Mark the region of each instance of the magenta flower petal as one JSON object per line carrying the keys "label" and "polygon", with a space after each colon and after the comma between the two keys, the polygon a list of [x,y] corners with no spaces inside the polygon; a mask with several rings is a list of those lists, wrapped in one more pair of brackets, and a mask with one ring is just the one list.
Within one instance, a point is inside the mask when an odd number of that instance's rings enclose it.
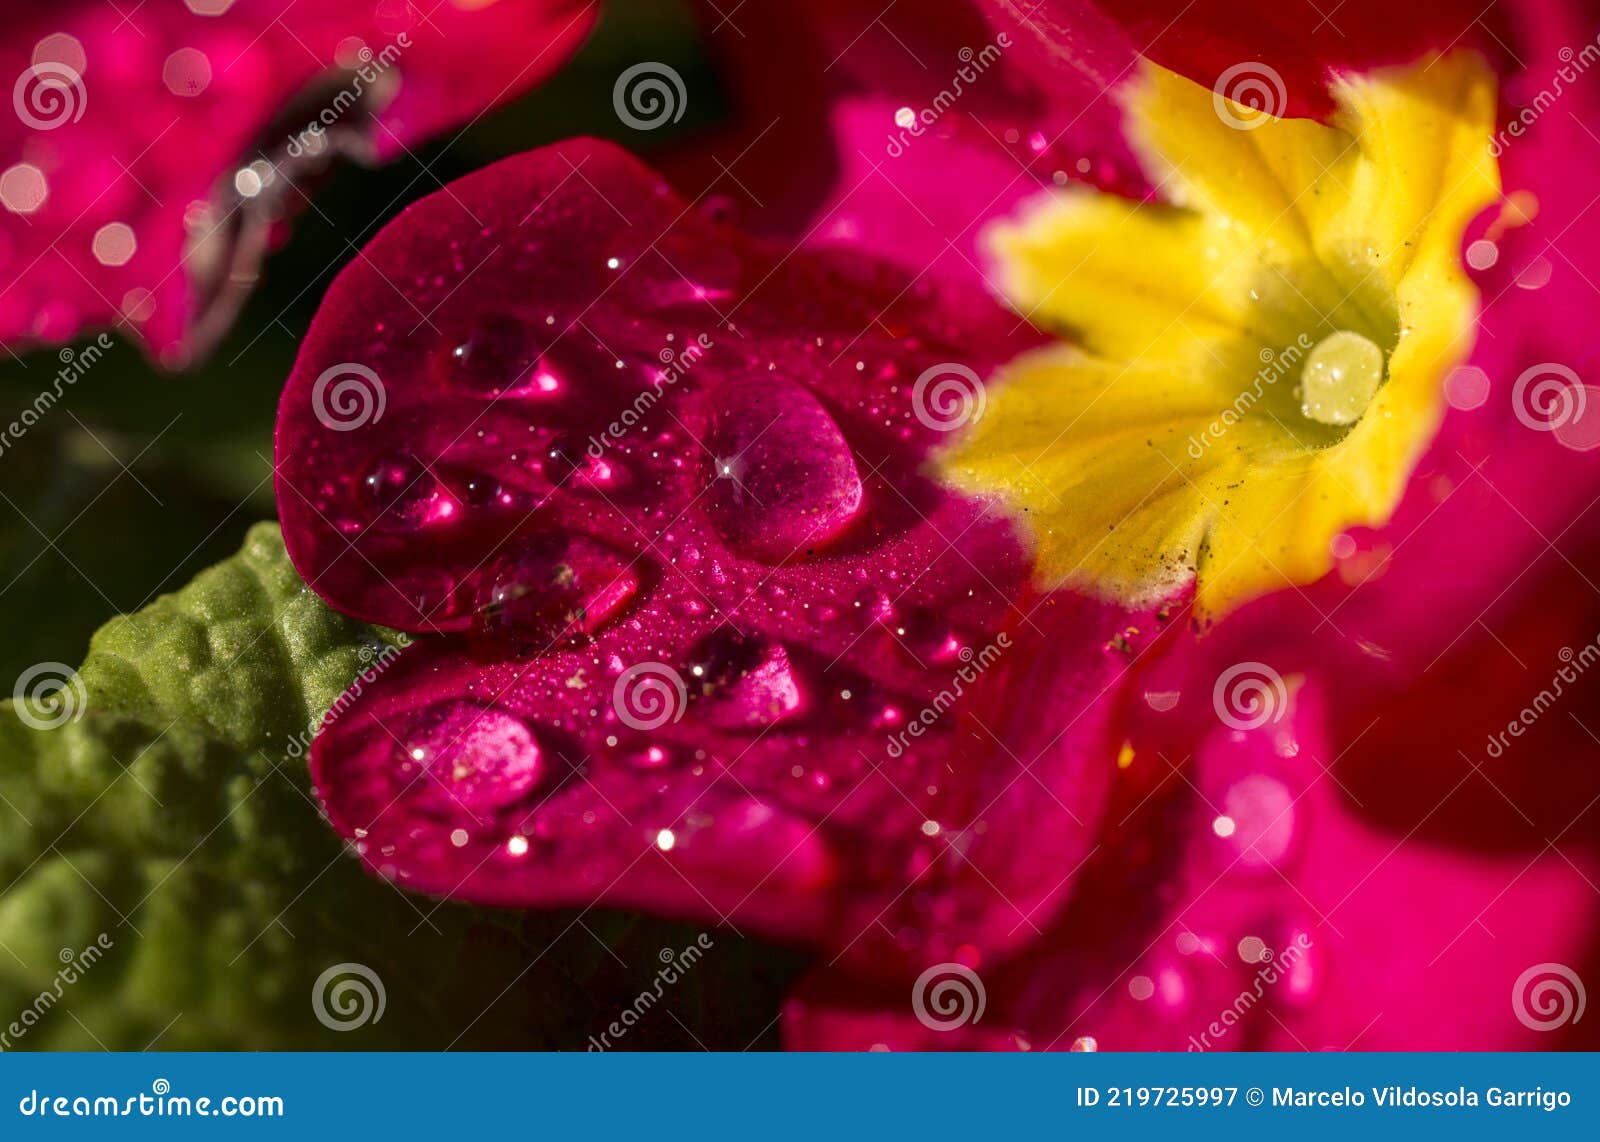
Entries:
{"label": "magenta flower petal", "polygon": [[594,7],[574,0],[507,0],[487,6],[440,5],[428,11],[408,0],[339,0],[288,6],[266,0],[192,1],[124,9],[100,3],[76,2],[21,8],[5,17],[0,76],[13,87],[14,111],[0,122],[0,256],[8,268],[0,294],[0,340],[14,346],[62,341],[94,326],[122,325],[164,366],[181,367],[221,336],[278,220],[303,202],[297,180],[336,151],[371,161],[390,158],[432,134],[468,119],[546,77],[569,56],[593,23]]}
{"label": "magenta flower petal", "polygon": [[1091,66],[1106,70],[1120,51],[1135,51],[1208,87],[1231,75],[1251,80],[1250,99],[1267,98],[1278,115],[1319,116],[1333,109],[1327,86],[1333,73],[1407,62],[1432,52],[1471,47],[1502,63],[1513,62],[1505,4],[1447,0],[1423,6],[1347,5],[1334,12],[1313,5],[1229,0],[1082,0],[1041,10],[1023,0],[983,0],[995,23],[1018,27],[1023,37],[1026,63],[1046,85],[1062,91],[1077,86]]}
{"label": "magenta flower petal", "polygon": [[656,176],[612,146],[580,140],[506,160],[414,205],[339,276],[312,327],[279,409],[278,495],[289,552],[312,587],[342,610],[430,636],[342,706],[313,747],[313,775],[333,821],[377,871],[420,891],[500,904],[615,903],[752,924],[873,964],[1021,943],[1069,890],[1103,807],[1115,753],[1105,728],[1125,654],[1111,646],[1116,613],[1099,605],[1030,596],[1027,558],[1009,524],[928,482],[924,457],[983,396],[975,377],[1030,336],[982,298],[938,292],[864,261],[764,247],[686,207]]}
{"label": "magenta flower petal", "polygon": [[786,1011],[786,1043],[796,1049],[1256,1050],[1525,1048],[1550,1045],[1516,981],[1536,965],[1580,965],[1595,934],[1587,906],[1594,869],[1588,857],[1471,856],[1371,827],[1340,789],[1325,731],[1326,710],[1314,684],[1306,682],[1260,726],[1237,730],[1211,717],[1194,769],[1177,778],[1161,751],[1135,759],[1131,773],[1152,765],[1137,803],[1112,807],[1100,842],[1107,856],[1084,871],[1068,909],[1020,956],[972,962],[967,994],[982,997],[983,1018],[958,1022],[917,1017],[913,986],[862,988],[830,968],[808,979]]}
{"label": "magenta flower petal", "polygon": [[818,246],[849,246],[944,280],[984,285],[977,239],[984,223],[1069,175],[1132,194],[1144,190],[1143,177],[1121,137],[1118,108],[1104,90],[1134,66],[1134,51],[1107,22],[1109,44],[1062,89],[1060,71],[1050,71],[1041,85],[1027,61],[1031,36],[1009,17],[988,18],[983,5],[967,0],[944,0],[888,10],[865,0],[777,0],[729,14],[716,4],[702,3],[703,23],[733,109],[731,121],[702,140],[664,157],[664,171],[684,188],[704,188],[748,230]]}

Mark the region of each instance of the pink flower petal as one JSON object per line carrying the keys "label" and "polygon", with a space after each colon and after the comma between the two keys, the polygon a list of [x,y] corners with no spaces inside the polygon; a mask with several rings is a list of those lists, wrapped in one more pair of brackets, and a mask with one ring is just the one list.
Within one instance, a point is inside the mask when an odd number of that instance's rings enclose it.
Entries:
{"label": "pink flower petal", "polygon": [[[1106,857],[1084,872],[1071,904],[1045,933],[1020,955],[975,964],[982,1000],[947,1028],[917,1012],[912,984],[862,986],[826,967],[806,982],[786,1012],[786,1043],[794,1049],[1317,1050],[1545,1048],[1577,1044],[1581,1026],[1541,1030],[1532,997],[1515,989],[1526,971],[1553,964],[1579,971],[1596,934],[1589,904],[1594,867],[1587,855],[1471,856],[1367,825],[1339,785],[1317,689],[1309,683],[1286,686],[1288,697],[1261,726],[1238,731],[1214,717],[1192,768],[1163,751],[1136,759],[1100,838]],[[1125,811],[1121,807],[1141,785],[1145,792]]]}
{"label": "pink flower petal", "polygon": [[489,6],[439,5],[427,10],[408,0],[334,0],[287,6],[274,0],[202,0],[127,8],[78,0],[19,9],[5,17],[0,79],[13,85],[13,109],[0,124],[0,340],[13,346],[63,341],[95,326],[121,325],[163,365],[179,368],[206,351],[225,330],[278,221],[304,203],[300,180],[338,151],[375,162],[392,158],[430,135],[468,120],[547,76],[571,54],[594,21],[594,5],[572,0],[505,0]]}

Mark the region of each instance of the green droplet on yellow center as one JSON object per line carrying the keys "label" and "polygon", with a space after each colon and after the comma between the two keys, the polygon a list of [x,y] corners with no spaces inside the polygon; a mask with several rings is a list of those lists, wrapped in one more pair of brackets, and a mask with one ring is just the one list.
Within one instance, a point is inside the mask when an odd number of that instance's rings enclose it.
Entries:
{"label": "green droplet on yellow center", "polygon": [[1351,330],[1333,333],[1316,344],[1308,355],[1302,374],[1300,387],[1301,411],[1307,418],[1325,425],[1346,426],[1353,424],[1365,413],[1383,378],[1385,361],[1383,351],[1370,339]]}

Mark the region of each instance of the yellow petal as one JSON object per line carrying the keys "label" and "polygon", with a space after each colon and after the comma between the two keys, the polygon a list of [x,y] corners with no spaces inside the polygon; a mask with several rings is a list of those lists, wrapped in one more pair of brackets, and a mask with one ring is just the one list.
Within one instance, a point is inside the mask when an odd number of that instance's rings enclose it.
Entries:
{"label": "yellow petal", "polygon": [[[1052,197],[993,229],[988,239],[1007,298],[1022,314],[1078,343],[1023,355],[993,378],[987,414],[940,460],[947,478],[972,493],[999,497],[1024,523],[1038,544],[1038,578],[1140,603],[1167,596],[1194,575],[1197,613],[1212,618],[1263,592],[1313,581],[1331,568],[1330,540],[1347,526],[1385,523],[1443,414],[1442,378],[1469,350],[1477,299],[1456,255],[1466,222],[1498,195],[1498,174],[1488,149],[1494,104],[1493,78],[1475,57],[1463,55],[1340,81],[1333,89],[1339,109],[1330,123],[1269,118],[1243,131],[1218,114],[1211,91],[1150,64],[1126,99],[1130,135],[1171,204],[1140,204],[1078,188]],[[1333,333],[1354,334],[1383,350],[1386,376],[1360,419],[1350,426],[1324,424],[1317,406],[1300,407],[1299,370],[1315,346]]]}

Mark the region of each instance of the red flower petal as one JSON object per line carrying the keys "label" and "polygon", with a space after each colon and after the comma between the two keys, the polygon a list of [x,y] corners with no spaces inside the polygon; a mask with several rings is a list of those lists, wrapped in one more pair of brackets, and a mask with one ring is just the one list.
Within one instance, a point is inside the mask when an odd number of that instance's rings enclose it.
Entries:
{"label": "red flower petal", "polygon": [[708,137],[663,158],[665,172],[684,189],[713,191],[747,229],[820,246],[846,245],[944,279],[982,284],[977,238],[983,226],[1025,197],[1073,176],[1128,192],[1143,190],[1143,178],[1121,138],[1119,112],[1105,88],[1133,68],[1134,56],[1109,24],[1112,47],[1083,63],[1064,88],[1062,73],[1032,74],[1028,40],[1035,34],[1005,15],[986,21],[984,6],[969,0],[937,0],[889,9],[866,0],[773,0],[731,13],[715,3],[702,3],[704,27],[732,106],[731,119]]}
{"label": "red flower petal", "polygon": [[1091,66],[1109,71],[1120,50],[1137,52],[1206,86],[1218,85],[1242,103],[1264,98],[1275,115],[1318,116],[1334,109],[1327,87],[1331,72],[1361,70],[1414,60],[1432,52],[1471,47],[1502,63],[1514,62],[1501,5],[1448,0],[1423,5],[1271,3],[1234,0],[1112,0],[1041,7],[1016,0],[986,0],[996,23],[1017,24],[1026,38],[1027,59],[1042,81],[1058,90],[1074,88]]}
{"label": "red flower petal", "polygon": [[512,0],[470,9],[446,3],[428,12],[407,0],[332,0],[288,6],[269,0],[200,0],[124,9],[87,1],[20,8],[5,16],[0,79],[13,86],[14,111],[0,122],[0,257],[8,268],[0,294],[0,343],[60,342],[97,325],[123,324],[166,366],[181,367],[219,338],[255,268],[272,222],[300,204],[297,179],[336,150],[375,161],[389,158],[429,135],[469,119],[550,74],[576,47],[594,20],[594,5],[572,0]]}
{"label": "red flower petal", "polygon": [[1125,659],[1107,646],[1113,615],[1095,604],[1029,599],[1027,559],[1008,524],[928,482],[919,469],[995,357],[1016,352],[1015,321],[980,298],[950,298],[859,260],[769,249],[693,212],[647,170],[610,145],[576,141],[503,161],[413,206],[340,275],[313,325],[279,411],[278,495],[289,552],[313,588],[343,610],[406,629],[452,632],[417,644],[326,727],[313,749],[313,773],[334,822],[378,872],[426,892],[502,904],[617,903],[742,922],[845,951],[874,967],[931,949],[1019,943],[1073,883],[1112,771],[1103,700]]}

